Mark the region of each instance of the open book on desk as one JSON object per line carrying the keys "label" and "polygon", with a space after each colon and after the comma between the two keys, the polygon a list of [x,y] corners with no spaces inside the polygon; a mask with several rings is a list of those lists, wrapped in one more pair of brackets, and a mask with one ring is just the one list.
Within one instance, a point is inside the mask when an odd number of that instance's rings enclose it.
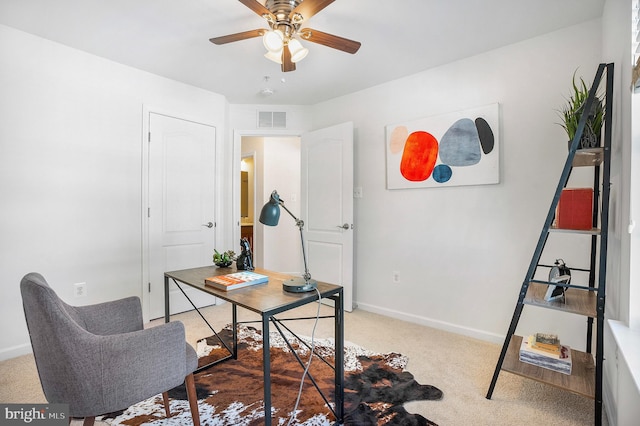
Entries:
{"label": "open book on desk", "polygon": [[206,285],[225,291],[237,289],[249,286],[268,282],[268,276],[249,271],[243,271],[230,274],[210,277],[205,279],[205,285]]}

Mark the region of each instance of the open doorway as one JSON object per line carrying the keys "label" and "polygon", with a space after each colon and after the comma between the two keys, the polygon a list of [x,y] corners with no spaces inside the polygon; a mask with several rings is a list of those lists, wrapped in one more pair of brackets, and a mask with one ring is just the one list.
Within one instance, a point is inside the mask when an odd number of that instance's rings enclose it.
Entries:
{"label": "open doorway", "polygon": [[[285,214],[281,218],[280,224],[276,227],[267,227],[259,223],[258,219],[261,209],[273,190],[277,190],[289,209],[295,214],[300,214],[300,184],[301,180],[300,167],[300,136],[241,136],[239,157],[240,165],[239,205],[237,209],[239,217],[239,236],[252,235],[252,247],[254,258],[254,266],[292,274],[301,274],[302,262],[299,231],[293,220]],[[247,213],[243,218],[242,186],[243,166],[247,172]]]}
{"label": "open doorway", "polygon": [[255,153],[242,155],[240,171],[240,216],[241,238],[249,240],[249,245],[255,258],[256,252],[256,248],[254,244],[254,224],[256,219],[255,204],[255,161],[254,159]]}
{"label": "open doorway", "polygon": [[[258,218],[262,207],[275,189],[292,214],[305,221],[305,246],[309,248],[307,252],[309,268],[315,279],[344,286],[345,310],[351,311],[353,307],[354,254],[353,197],[353,123],[348,122],[296,136],[255,136],[236,132],[234,136],[234,191],[234,216],[238,222],[233,237],[240,239],[240,170],[242,155],[254,152],[255,188],[254,218]],[[299,229],[291,216],[281,210],[280,224],[274,227],[261,225],[257,219],[254,223],[254,245],[257,252],[253,262],[256,267],[286,273],[290,275],[300,275],[304,269]]]}

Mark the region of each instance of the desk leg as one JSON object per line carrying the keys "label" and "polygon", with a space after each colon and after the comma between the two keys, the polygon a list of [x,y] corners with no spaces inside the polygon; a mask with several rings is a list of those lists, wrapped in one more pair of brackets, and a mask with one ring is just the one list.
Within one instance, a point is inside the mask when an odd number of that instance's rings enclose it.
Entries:
{"label": "desk leg", "polygon": [[237,319],[237,305],[233,303],[232,309],[232,313],[233,333],[232,331],[233,340],[232,345],[233,343],[233,355],[232,353],[233,359],[238,359],[238,350],[237,327],[238,324]]}
{"label": "desk leg", "polygon": [[335,398],[336,408],[337,424],[343,424],[344,416],[344,324],[343,315],[344,311],[343,290],[341,289],[336,298],[334,306],[335,312]]}
{"label": "desk leg", "polygon": [[272,422],[271,407],[271,388],[270,365],[270,352],[269,329],[269,317],[263,314],[262,323],[263,347],[263,365],[264,399],[265,421],[265,426],[271,426]]}
{"label": "desk leg", "polygon": [[169,290],[169,277],[165,276],[164,277],[164,299],[165,319],[165,323],[168,323],[170,320],[170,316],[169,297],[170,299]]}

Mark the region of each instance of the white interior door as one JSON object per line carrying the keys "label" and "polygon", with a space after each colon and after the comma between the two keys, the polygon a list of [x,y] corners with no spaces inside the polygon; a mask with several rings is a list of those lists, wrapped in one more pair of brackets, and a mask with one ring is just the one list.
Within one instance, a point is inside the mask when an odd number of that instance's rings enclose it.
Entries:
{"label": "white interior door", "polygon": [[[202,266],[211,264],[215,238],[214,197],[215,171],[215,145],[216,129],[210,126],[160,114],[149,113],[148,172],[148,241],[149,319],[164,316],[164,272]],[[171,314],[193,309],[190,303],[172,282],[170,288]],[[182,286],[198,307],[215,304],[216,299],[199,291]]]}
{"label": "white interior door", "polygon": [[353,307],[353,241],[354,237],[353,222],[353,123],[346,123],[302,135],[301,150],[302,216],[305,222],[305,238],[310,273],[317,280],[344,286],[344,310],[351,311]]}

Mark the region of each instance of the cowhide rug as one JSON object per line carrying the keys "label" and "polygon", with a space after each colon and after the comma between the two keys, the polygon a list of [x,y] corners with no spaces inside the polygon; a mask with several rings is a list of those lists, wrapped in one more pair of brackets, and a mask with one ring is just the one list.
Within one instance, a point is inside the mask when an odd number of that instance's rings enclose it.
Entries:
{"label": "cowhide rug", "polygon": [[[443,394],[437,387],[417,384],[411,373],[404,371],[408,359],[397,353],[375,354],[355,345],[345,344],[345,425],[437,425],[420,415],[408,413],[403,406],[405,402],[420,400],[440,400]],[[196,374],[195,378],[202,426],[244,425],[249,426],[264,424],[261,333],[257,329],[241,325],[238,332],[239,355],[237,360],[229,360]],[[274,425],[287,425],[297,397],[303,370],[278,333],[272,331],[270,336],[271,348],[272,407]],[[98,420],[114,425],[192,425],[184,385],[169,391],[172,417],[166,419],[160,395],[137,404],[122,412],[110,414]],[[293,425],[321,426],[334,424],[335,418],[307,377]],[[332,402],[334,394],[334,371],[315,356],[308,370]],[[217,338],[211,337],[198,342],[199,361],[202,365],[228,355]],[[315,350],[333,362],[333,340],[315,340]],[[288,340],[304,362],[308,361],[309,349],[292,336]],[[227,341],[231,342],[231,332],[229,325],[218,334]]]}

